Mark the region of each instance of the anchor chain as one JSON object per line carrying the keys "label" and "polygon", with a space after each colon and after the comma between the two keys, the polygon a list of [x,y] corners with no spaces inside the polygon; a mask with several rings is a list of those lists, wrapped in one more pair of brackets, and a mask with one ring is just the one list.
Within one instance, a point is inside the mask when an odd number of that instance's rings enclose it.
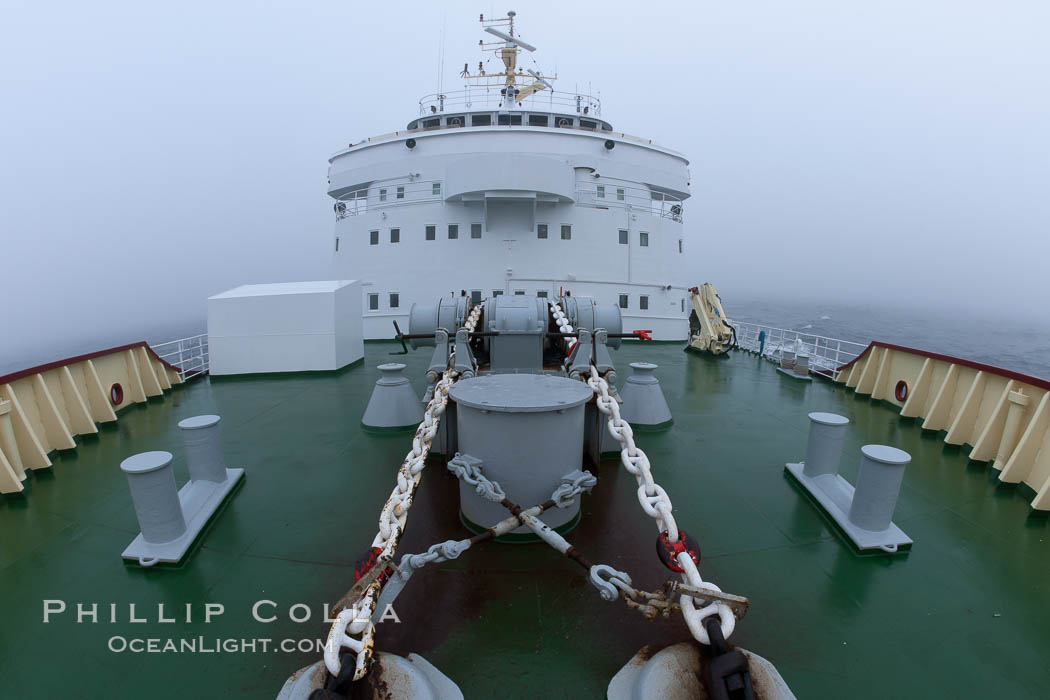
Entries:
{"label": "anchor chain", "polygon": [[[407,523],[408,512],[422,477],[422,471],[448,401],[448,392],[459,376],[455,369],[455,350],[450,353],[448,366],[435,386],[433,396],[425,408],[423,420],[416,429],[411,449],[404,459],[398,472],[396,484],[380,513],[379,530],[372,543],[372,552],[378,552],[373,568],[385,569],[393,559],[402,534]],[[338,677],[343,666],[343,660],[350,654],[341,652],[345,647],[356,655],[353,681],[358,681],[366,675],[373,655],[375,628],[371,621],[383,583],[377,579],[367,586],[358,598],[336,616],[328,635],[324,653],[325,664],[332,677]],[[472,333],[481,314],[482,306],[473,306],[462,327]]]}
{"label": "anchor chain", "polygon": [[[644,512],[655,520],[661,535],[673,546],[679,543],[681,535],[672,513],[672,503],[666,491],[653,478],[649,461],[644,451],[635,444],[631,425],[620,416],[619,403],[610,395],[608,382],[592,364],[587,382],[595,393],[598,410],[608,418],[607,425],[609,433],[620,443],[622,464],[636,479],[638,484],[637,497]],[[695,639],[705,645],[711,645],[711,639],[703,621],[714,615],[718,615],[722,636],[727,639],[735,629],[736,619],[730,607],[722,601],[714,600],[698,609],[692,596],[683,593],[680,598],[681,609],[688,628]],[[721,589],[713,583],[704,581],[700,575],[690,547],[674,547],[672,551],[684,582],[693,588],[721,593]]]}

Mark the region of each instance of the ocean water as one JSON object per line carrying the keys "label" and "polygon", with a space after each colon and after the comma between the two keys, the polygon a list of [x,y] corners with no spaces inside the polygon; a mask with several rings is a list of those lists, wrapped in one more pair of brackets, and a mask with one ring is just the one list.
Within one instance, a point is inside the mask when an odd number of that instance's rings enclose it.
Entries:
{"label": "ocean water", "polygon": [[1050,320],[1028,321],[1012,318],[998,318],[989,314],[922,310],[915,308],[759,300],[742,300],[723,297],[723,305],[729,319],[757,323],[866,344],[874,340],[925,350],[988,364],[1039,377],[1050,379]]}

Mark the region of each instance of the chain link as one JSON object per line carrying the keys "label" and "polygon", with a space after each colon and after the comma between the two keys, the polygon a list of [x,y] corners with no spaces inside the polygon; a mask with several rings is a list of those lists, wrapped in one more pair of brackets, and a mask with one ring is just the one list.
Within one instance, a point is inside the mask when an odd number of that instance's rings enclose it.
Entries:
{"label": "chain link", "polygon": [[[608,417],[607,427],[609,432],[621,445],[621,460],[627,471],[634,475],[638,483],[637,497],[644,512],[655,519],[660,532],[667,531],[670,542],[676,545],[679,541],[679,530],[672,514],[673,506],[667,493],[653,478],[649,461],[644,451],[634,443],[632,426],[620,416],[619,403],[610,395],[608,381],[599,374],[592,364],[587,382],[596,395],[596,403],[600,412]],[[728,639],[735,627],[736,620],[729,606],[722,602],[717,601],[698,609],[692,597],[682,594],[680,600],[683,615],[690,631],[696,640],[710,646],[710,638],[703,624],[703,620],[712,615],[718,615],[723,636]],[[683,570],[683,581],[696,588],[722,592],[717,586],[702,579],[690,553],[682,552],[675,558]]]}
{"label": "chain link", "polygon": [[[396,484],[380,513],[379,529],[371,547],[381,550],[374,567],[385,568],[392,560],[404,529],[415,492],[421,480],[421,474],[448,401],[448,391],[458,378],[458,374],[451,368],[455,366],[455,350],[450,353],[448,366],[435,386],[433,396],[425,408],[423,420],[416,429],[411,448],[398,471]],[[371,621],[382,585],[377,581],[370,585],[356,602],[339,613],[329,632],[324,654],[325,665],[332,676],[338,676],[342,666],[340,655],[342,648],[348,648],[356,654],[354,681],[360,680],[367,673],[374,647],[374,626]],[[471,308],[463,327],[472,333],[483,309],[479,305]]]}

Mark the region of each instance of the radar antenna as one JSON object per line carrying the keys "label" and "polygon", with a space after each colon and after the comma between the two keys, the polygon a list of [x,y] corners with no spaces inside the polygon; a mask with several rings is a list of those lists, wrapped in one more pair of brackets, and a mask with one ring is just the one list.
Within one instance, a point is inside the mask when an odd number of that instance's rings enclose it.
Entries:
{"label": "radar antenna", "polygon": [[486,73],[481,62],[476,73],[470,73],[465,63],[461,76],[467,80],[468,84],[479,87],[491,87],[502,86],[501,92],[506,103],[519,103],[527,97],[544,89],[554,90],[550,80],[555,80],[557,76],[544,76],[532,69],[524,70],[518,66],[518,57],[522,50],[535,53],[536,47],[524,41],[515,34],[515,11],[508,11],[506,17],[486,20],[482,14],[480,20],[485,32],[497,38],[501,41],[490,41],[480,40],[479,45],[483,51],[490,51],[499,56],[504,65],[504,71],[495,73]]}

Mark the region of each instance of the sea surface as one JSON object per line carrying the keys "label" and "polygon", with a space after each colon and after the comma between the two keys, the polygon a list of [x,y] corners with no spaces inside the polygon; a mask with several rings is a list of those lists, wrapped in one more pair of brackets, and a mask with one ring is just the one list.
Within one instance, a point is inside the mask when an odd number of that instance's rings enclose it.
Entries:
{"label": "sea surface", "polygon": [[1050,379],[1050,318],[1040,321],[1029,321],[1013,318],[998,318],[991,314],[935,311],[895,307],[782,301],[722,299],[728,319],[772,326],[866,344],[875,340],[967,359],[1043,378]]}

